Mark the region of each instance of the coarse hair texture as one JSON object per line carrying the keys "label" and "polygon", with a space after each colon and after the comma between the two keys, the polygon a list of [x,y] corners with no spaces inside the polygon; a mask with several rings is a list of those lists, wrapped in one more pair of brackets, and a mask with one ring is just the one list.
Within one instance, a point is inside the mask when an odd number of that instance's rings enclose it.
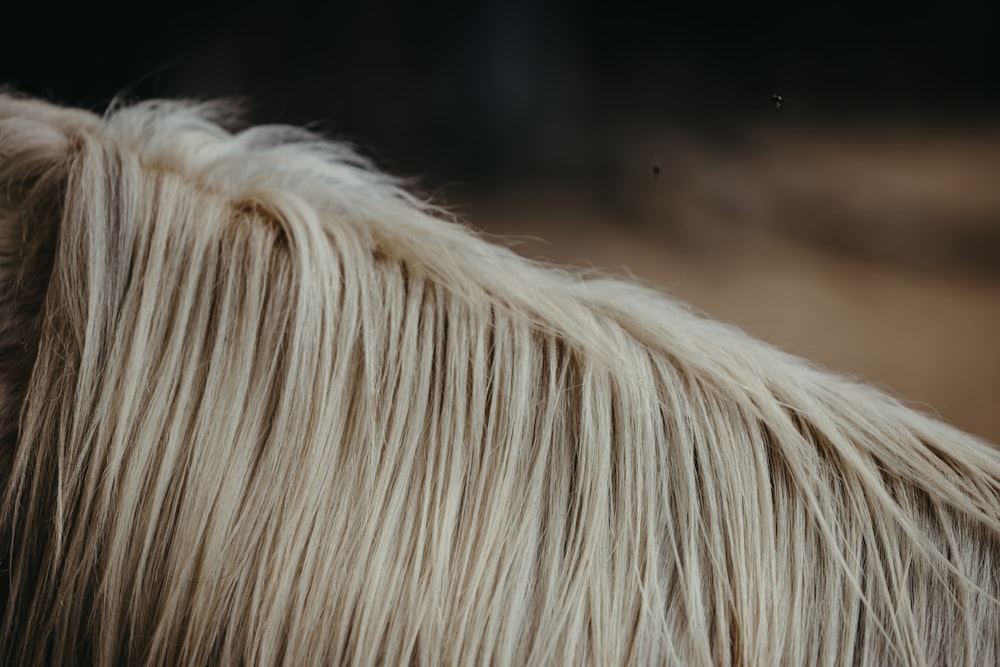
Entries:
{"label": "coarse hair texture", "polygon": [[0,97],[0,524],[4,591],[0,662],[11,665],[420,664],[919,665],[1000,664],[1000,454],[991,446],[902,405],[875,389],[826,373],[643,287],[546,268],[492,244],[416,200],[342,147],[287,127],[257,127],[234,133],[224,106],[158,101],[114,108],[102,117],[7,94]]}

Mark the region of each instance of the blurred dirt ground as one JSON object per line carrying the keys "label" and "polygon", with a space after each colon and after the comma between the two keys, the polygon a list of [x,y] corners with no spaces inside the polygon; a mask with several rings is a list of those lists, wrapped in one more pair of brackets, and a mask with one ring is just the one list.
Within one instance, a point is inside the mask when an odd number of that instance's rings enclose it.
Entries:
{"label": "blurred dirt ground", "polygon": [[622,134],[600,157],[608,165],[598,179],[541,175],[514,179],[458,209],[461,216],[526,256],[633,277],[689,303],[711,317],[736,324],[749,333],[828,368],[875,383],[910,404],[995,443],[1000,443],[1000,131],[982,128],[939,130],[901,126],[829,129],[748,129],[719,142],[668,131]]}

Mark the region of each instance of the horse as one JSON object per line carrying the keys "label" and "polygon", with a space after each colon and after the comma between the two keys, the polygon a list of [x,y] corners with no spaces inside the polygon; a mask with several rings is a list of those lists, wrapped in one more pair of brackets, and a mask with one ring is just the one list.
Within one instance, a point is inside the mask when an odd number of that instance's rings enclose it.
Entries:
{"label": "horse", "polygon": [[23,665],[394,664],[971,665],[1000,664],[1000,451],[912,408],[874,388],[812,366],[646,287],[535,263],[485,239],[339,144],[288,126],[243,126],[226,104],[160,100],[112,106],[103,116],[5,92],[0,97],[0,524],[3,582],[0,662]]}

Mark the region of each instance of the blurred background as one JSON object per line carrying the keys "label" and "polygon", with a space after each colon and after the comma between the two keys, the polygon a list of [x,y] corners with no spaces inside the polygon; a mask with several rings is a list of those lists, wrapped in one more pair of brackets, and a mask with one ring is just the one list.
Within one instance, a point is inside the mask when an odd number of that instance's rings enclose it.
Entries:
{"label": "blurred background", "polygon": [[250,121],[302,124],[353,144],[391,173],[412,178],[417,189],[527,256],[628,275],[684,299],[707,314],[835,370],[872,381],[914,405],[995,442],[1000,442],[1000,28],[1000,2],[964,0],[944,5],[845,3],[572,3],[567,0],[452,0],[318,3],[184,2],[116,5],[21,3],[5,8],[5,39],[0,42],[0,80],[16,90],[100,111],[115,97],[236,97],[244,101]]}

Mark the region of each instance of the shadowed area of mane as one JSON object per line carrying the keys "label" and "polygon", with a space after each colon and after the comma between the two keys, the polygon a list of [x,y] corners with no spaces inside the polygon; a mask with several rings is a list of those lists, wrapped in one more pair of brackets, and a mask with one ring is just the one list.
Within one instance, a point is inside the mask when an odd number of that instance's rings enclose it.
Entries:
{"label": "shadowed area of mane", "polygon": [[343,148],[289,128],[253,128],[233,135],[215,122],[226,114],[210,106],[158,102],[115,109],[104,117],[0,95],[0,454],[6,595],[0,637],[0,660],[6,664],[452,663],[545,664],[991,664],[1000,660],[1000,454],[990,446],[906,407],[874,389],[825,373],[645,288],[613,280],[586,278],[519,259],[420,203]]}

